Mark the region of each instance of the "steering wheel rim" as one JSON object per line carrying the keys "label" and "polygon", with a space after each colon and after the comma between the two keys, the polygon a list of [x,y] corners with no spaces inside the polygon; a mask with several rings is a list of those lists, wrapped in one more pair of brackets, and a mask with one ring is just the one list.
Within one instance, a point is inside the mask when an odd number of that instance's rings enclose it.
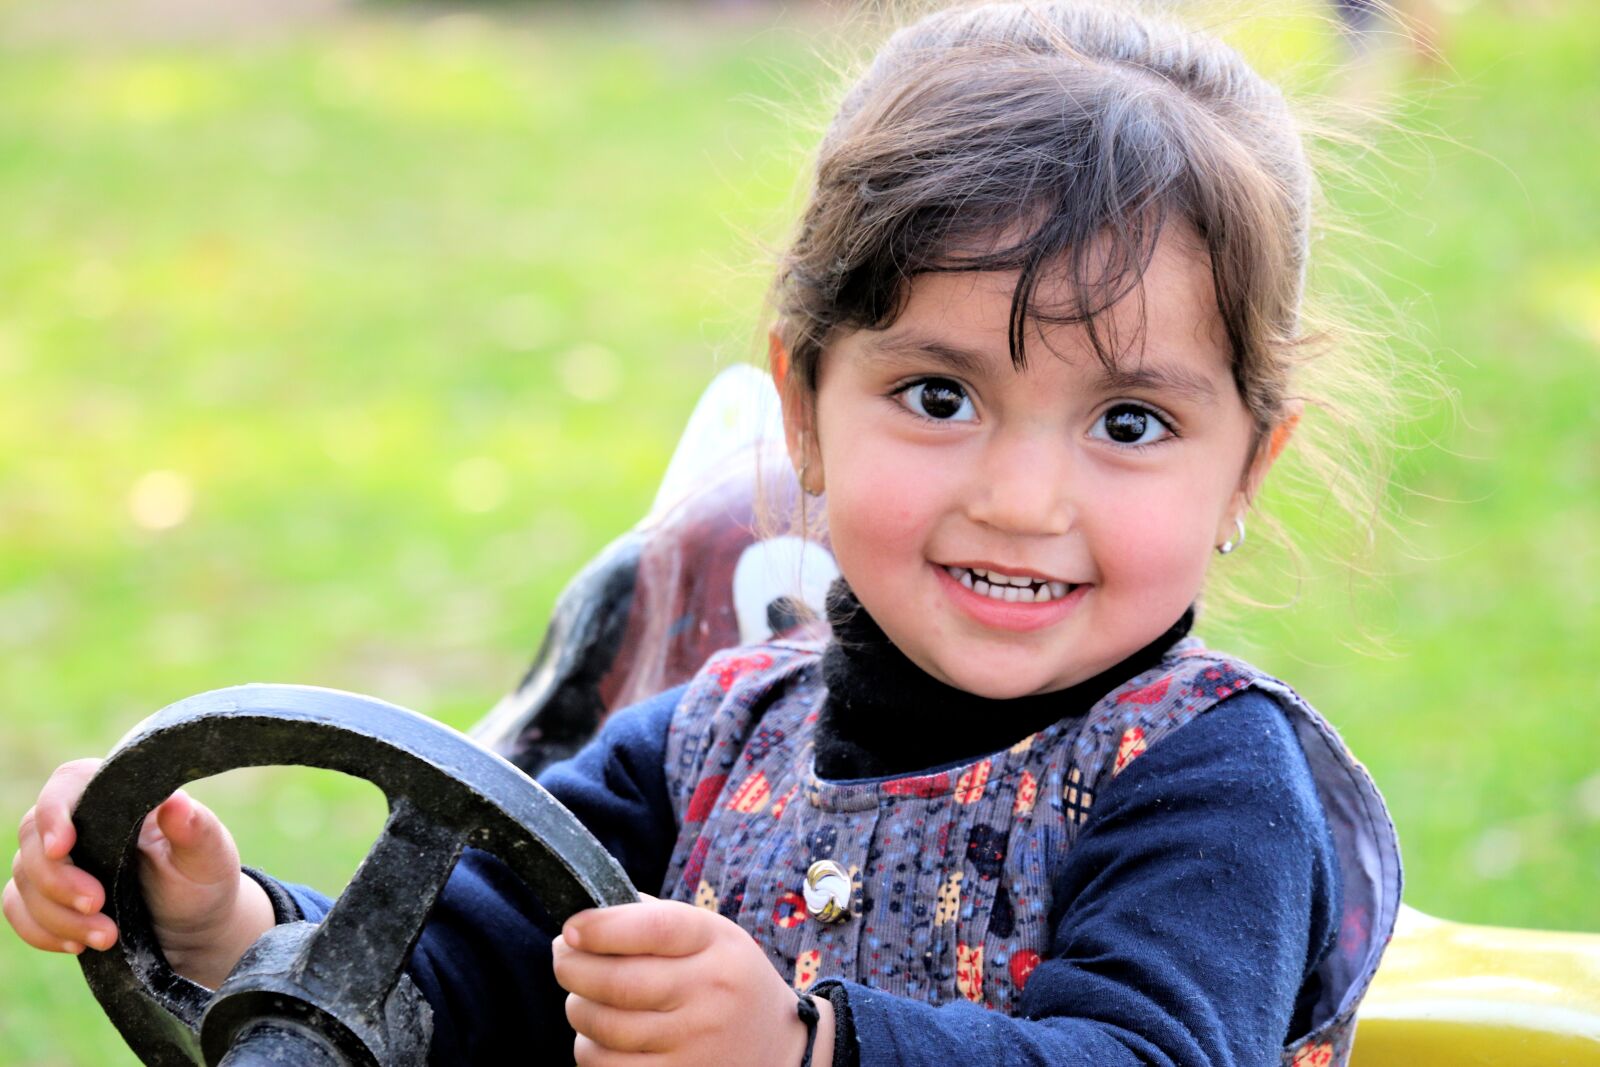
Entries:
{"label": "steering wheel rim", "polygon": [[[197,779],[247,766],[302,765],[343,772],[377,785],[389,803],[389,817],[375,844],[295,962],[307,988],[337,995],[382,1021],[384,1000],[393,990],[431,908],[463,849],[473,846],[499,856],[530,888],[556,924],[583,908],[633,902],[639,897],[620,866],[564,806],[523,772],[447,726],[377,698],[310,686],[251,684],[202,693],[171,705],[140,723],[119,743],[86,787],[73,814],[78,833],[71,859],[107,887],[106,913],[120,926],[119,942],[106,952],[86,952],[78,958],[92,991],[133,1051],[147,1064],[177,1067],[215,1061],[201,1045],[201,1023],[216,994],[173,972],[158,949],[139,887],[136,852],[139,830],[147,813],[179,787]],[[353,955],[360,967],[340,966]]]}

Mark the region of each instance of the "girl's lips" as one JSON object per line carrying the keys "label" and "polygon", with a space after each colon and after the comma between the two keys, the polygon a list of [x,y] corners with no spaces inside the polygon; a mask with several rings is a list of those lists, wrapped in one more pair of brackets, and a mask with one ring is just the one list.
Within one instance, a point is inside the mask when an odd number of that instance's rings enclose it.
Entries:
{"label": "girl's lips", "polygon": [[944,591],[960,609],[979,623],[993,628],[1021,632],[1036,630],[1057,623],[1074,611],[1090,587],[1086,584],[1076,585],[1064,596],[1044,602],[1023,603],[997,600],[969,589],[950,575],[943,565],[930,564]]}

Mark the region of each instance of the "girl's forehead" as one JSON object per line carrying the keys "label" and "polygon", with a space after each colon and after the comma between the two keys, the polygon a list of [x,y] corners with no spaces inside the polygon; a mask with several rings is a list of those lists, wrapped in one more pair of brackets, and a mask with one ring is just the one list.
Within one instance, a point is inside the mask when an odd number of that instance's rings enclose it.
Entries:
{"label": "girl's forehead", "polygon": [[[1069,315],[1078,311],[1077,297],[1086,288],[1104,301],[1112,293],[1122,294],[1098,314],[1113,318],[1124,318],[1141,314],[1188,320],[1219,316],[1210,261],[1206,253],[1171,232],[1170,226],[1154,244],[1142,273],[1114,277],[1114,269],[1104,257],[1090,257],[1082,266],[1087,277],[1073,277],[1070,262],[1063,258],[1040,271],[1030,307],[1050,316]],[[1014,271],[939,271],[920,274],[909,282],[904,311],[944,317],[955,322],[1009,317],[1020,275]]]}
{"label": "girl's forehead", "polygon": [[[1044,273],[1030,301],[1030,320],[1024,334],[1028,361],[1047,356],[1088,371],[1127,371],[1153,359],[1188,364],[1201,372],[1230,373],[1230,347],[1207,260],[1181,243],[1162,238],[1141,278],[1126,281],[1127,290],[1116,302],[1094,314],[1093,328],[1113,363],[1109,368],[1096,350],[1087,325],[1076,318],[1076,282],[1059,271]],[[885,329],[860,331],[851,347],[861,354],[885,359],[936,354],[972,375],[1011,368],[1010,337],[1019,272],[950,271],[921,274],[908,282],[904,301],[893,322]]]}

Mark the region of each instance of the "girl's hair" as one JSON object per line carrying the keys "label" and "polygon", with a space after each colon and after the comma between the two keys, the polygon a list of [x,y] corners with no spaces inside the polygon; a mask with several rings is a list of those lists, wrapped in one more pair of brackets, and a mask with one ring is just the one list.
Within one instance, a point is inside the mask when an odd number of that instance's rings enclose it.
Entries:
{"label": "girl's hair", "polygon": [[[784,387],[814,393],[822,352],[842,332],[890,327],[903,306],[910,278],[933,271],[1018,271],[1008,331],[1011,360],[1022,368],[1030,325],[1082,323],[1097,357],[1110,367],[1121,353],[1103,311],[1138,287],[1163,232],[1171,225],[1208,257],[1220,317],[1231,345],[1233,379],[1261,440],[1292,411],[1298,369],[1323,347],[1322,331],[1307,331],[1302,313],[1315,184],[1298,124],[1281,93],[1222,41],[1162,18],[1083,2],[968,5],[935,13],[895,33],[848,92],[821,142],[812,189],[792,242],[780,261],[771,296],[788,362]],[[1352,510],[1376,509],[1380,493],[1348,477],[1331,488]],[[1042,275],[1065,278],[1070,306],[1042,306],[1036,295]],[[1381,379],[1355,372],[1364,398],[1382,397]]]}

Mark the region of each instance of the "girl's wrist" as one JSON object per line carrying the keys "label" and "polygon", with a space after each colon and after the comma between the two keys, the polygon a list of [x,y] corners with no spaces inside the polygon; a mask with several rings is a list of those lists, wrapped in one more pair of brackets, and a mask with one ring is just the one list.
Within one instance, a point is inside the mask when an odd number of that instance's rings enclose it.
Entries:
{"label": "girl's wrist", "polygon": [[816,1035],[812,1050],[811,1067],[831,1067],[833,1055],[835,1020],[833,1005],[827,996],[814,996],[813,1000],[817,1007],[819,1016],[816,1028]]}
{"label": "girl's wrist", "polygon": [[826,996],[801,994],[797,1009],[797,1017],[802,1024],[800,1053],[791,1060],[802,1067],[831,1067],[834,1038],[834,1016],[832,1004]]}

